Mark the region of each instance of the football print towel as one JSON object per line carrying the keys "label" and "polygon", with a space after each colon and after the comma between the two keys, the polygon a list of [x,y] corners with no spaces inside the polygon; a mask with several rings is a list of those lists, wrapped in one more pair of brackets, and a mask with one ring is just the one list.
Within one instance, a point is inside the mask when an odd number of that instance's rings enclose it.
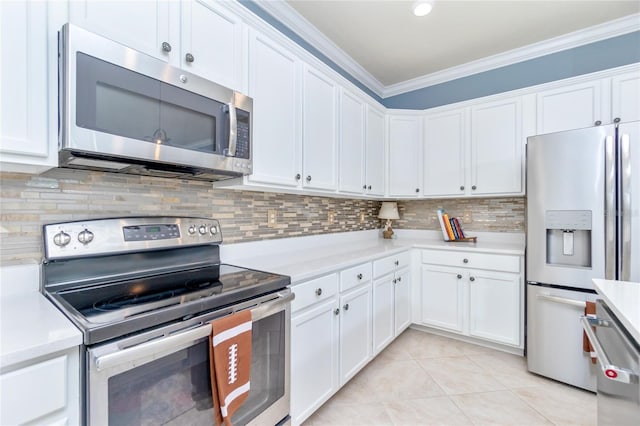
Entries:
{"label": "football print towel", "polygon": [[210,336],[210,358],[211,380],[215,419],[215,424],[231,426],[231,417],[247,398],[250,390],[251,348],[252,336],[252,323],[251,312],[247,310],[223,317],[212,322],[212,332]]}

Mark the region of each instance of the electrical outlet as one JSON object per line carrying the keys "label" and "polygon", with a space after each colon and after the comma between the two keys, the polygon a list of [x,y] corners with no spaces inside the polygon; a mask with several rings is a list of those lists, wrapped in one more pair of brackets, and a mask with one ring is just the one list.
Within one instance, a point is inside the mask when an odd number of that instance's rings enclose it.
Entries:
{"label": "electrical outlet", "polygon": [[361,211],[359,215],[359,223],[364,223],[366,218],[365,217],[365,212],[363,211]]}
{"label": "electrical outlet", "polygon": [[276,227],[277,223],[277,210],[275,209],[270,209],[268,210],[267,221],[267,226],[270,227]]}
{"label": "electrical outlet", "polygon": [[472,213],[472,211],[468,210],[467,210],[463,212],[462,219],[462,223],[469,224],[473,222]]}
{"label": "electrical outlet", "polygon": [[336,214],[335,211],[331,210],[328,212],[328,216],[327,220],[329,224],[333,224],[336,218]]}

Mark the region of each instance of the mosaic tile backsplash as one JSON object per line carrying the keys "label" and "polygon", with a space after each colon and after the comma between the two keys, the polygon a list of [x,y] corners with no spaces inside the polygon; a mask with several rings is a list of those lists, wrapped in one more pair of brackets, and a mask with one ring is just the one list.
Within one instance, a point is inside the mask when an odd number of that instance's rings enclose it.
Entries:
{"label": "mosaic tile backsplash", "polygon": [[[92,218],[143,215],[165,215],[211,217],[220,220],[225,244],[258,240],[373,229],[379,228],[382,222],[376,217],[381,203],[377,201],[241,191],[213,188],[210,183],[203,182],[65,169],[54,169],[38,176],[10,173],[0,173],[0,264],[10,261],[26,259],[40,260],[43,255],[41,231],[42,224]],[[464,228],[479,231],[524,231],[524,199],[504,199],[471,199],[406,201],[398,203],[401,218],[393,227],[409,229],[439,229],[434,211],[441,206],[456,217],[471,212]],[[274,227],[267,227],[267,214],[270,209],[276,209],[277,223]],[[335,218],[329,222],[330,212]]]}

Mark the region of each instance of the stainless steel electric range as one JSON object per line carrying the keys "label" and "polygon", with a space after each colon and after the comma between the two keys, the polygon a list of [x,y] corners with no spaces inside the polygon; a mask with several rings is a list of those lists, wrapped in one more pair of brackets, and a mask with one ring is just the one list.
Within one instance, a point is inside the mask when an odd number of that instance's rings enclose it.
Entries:
{"label": "stainless steel electric range", "polygon": [[236,311],[250,310],[252,314],[252,343],[251,390],[248,399],[233,417],[233,425],[279,425],[289,423],[289,387],[290,303],[293,298],[289,277],[220,263],[219,250],[222,238],[219,222],[213,219],[176,217],[126,217],[51,224],[44,227],[43,293],[80,328],[84,335],[83,356],[84,421],[91,425],[154,424],[213,424],[213,407],[209,376],[208,343],[212,320]]}

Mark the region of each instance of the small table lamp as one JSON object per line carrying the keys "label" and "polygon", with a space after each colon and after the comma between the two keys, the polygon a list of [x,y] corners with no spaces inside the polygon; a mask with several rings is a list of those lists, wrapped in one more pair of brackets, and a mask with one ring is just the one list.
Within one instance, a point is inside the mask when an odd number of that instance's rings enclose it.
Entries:
{"label": "small table lamp", "polygon": [[382,219],[386,219],[386,221],[383,233],[383,237],[386,239],[391,239],[394,233],[391,226],[392,222],[392,219],[399,219],[397,204],[396,202],[382,202],[378,218]]}

